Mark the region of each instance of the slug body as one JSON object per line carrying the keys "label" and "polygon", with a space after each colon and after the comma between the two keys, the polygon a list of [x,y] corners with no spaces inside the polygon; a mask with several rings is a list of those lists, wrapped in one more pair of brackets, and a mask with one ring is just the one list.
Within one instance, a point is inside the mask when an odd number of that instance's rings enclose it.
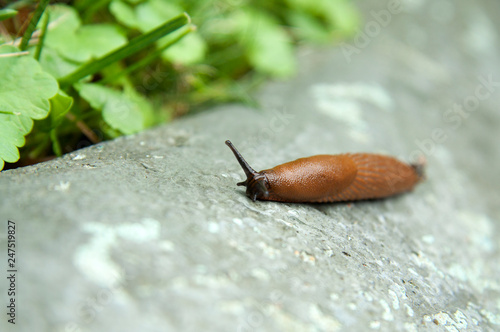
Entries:
{"label": "slug body", "polygon": [[277,166],[273,168],[257,172],[252,169],[230,141],[226,141],[247,176],[247,180],[236,185],[246,186],[246,194],[253,200],[266,200],[286,202],[325,202],[348,201],[382,198],[412,190],[415,185],[423,179],[423,162],[416,165],[407,164],[389,156],[366,153],[351,153],[336,155],[318,155],[300,159]]}

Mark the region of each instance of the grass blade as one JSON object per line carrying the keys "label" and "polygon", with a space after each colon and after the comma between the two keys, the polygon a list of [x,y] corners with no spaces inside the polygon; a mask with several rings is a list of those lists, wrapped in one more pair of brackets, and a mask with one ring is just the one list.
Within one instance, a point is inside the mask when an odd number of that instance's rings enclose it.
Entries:
{"label": "grass blade", "polygon": [[41,51],[43,47],[44,42],[47,29],[50,19],[50,15],[48,10],[44,19],[42,25],[41,31],[36,48],[34,53],[34,57],[36,60],[40,60]]}
{"label": "grass blade", "polygon": [[87,76],[98,72],[105,67],[113,63],[121,60],[139,51],[155,42],[159,39],[189,23],[190,22],[190,18],[187,13],[183,13],[155,29],[149,32],[132,39],[128,44],[110,53],[99,59],[93,61],[84,65],[72,73],[59,79],[60,88],[65,88],[74,83]]}
{"label": "grass blade", "polygon": [[160,48],[156,49],[156,50],[137,62],[129,66],[112,77],[106,78],[98,83],[105,84],[115,81],[115,80],[124,75],[127,75],[137,70],[146,66],[153,61],[158,57],[162,55],[160,54],[169,47],[174,44],[188,34],[196,29],[195,25],[191,25],[184,31],[175,38],[171,40]]}
{"label": "grass blade", "polygon": [[31,19],[27,29],[26,30],[22,38],[20,46],[20,50],[22,51],[26,50],[27,47],[32,34],[36,28],[37,25],[40,18],[48,4],[50,0],[41,0],[36,8],[32,18]]}

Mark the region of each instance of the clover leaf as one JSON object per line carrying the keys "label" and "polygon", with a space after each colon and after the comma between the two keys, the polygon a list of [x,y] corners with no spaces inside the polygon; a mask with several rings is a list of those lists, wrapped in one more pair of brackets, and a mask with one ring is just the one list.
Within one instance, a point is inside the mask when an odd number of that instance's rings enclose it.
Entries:
{"label": "clover leaf", "polygon": [[[110,10],[118,21],[129,27],[138,29],[144,33],[150,31],[173,17],[182,13],[183,9],[178,5],[174,3],[162,0],[151,0],[141,3],[134,8],[122,1],[118,0],[114,0],[110,6]],[[162,58],[172,62],[187,65],[193,64],[203,60],[207,51],[207,45],[205,41],[197,31],[193,31],[163,51]],[[171,35],[163,38],[158,41],[158,47],[161,48],[183,32],[178,30]]]}
{"label": "clover leaf", "polygon": [[153,113],[152,109],[148,102],[143,98],[131,93],[128,94],[114,90],[104,86],[89,83],[85,84],[82,83],[75,86],[79,91],[80,96],[86,100],[95,109],[102,110],[102,115],[105,122],[113,128],[118,130],[124,134],[133,134],[145,128],[147,124],[149,114]]}
{"label": "clover leaf", "polygon": [[235,27],[238,32],[240,42],[246,49],[249,62],[259,71],[278,77],[286,77],[290,76],[295,72],[296,64],[292,40],[274,18],[267,13],[250,8],[235,12],[232,19],[235,23]]}
{"label": "clover leaf", "polygon": [[125,44],[127,40],[124,34],[118,26],[113,24],[95,24],[81,25],[81,21],[75,9],[62,4],[51,6],[50,12],[51,22],[45,43],[46,47],[56,50],[60,55],[69,60],[81,63],[100,57],[117,48]]}
{"label": "clover leaf", "polygon": [[18,148],[25,145],[25,137],[32,129],[34,120],[46,118],[50,110],[50,99],[58,92],[58,82],[49,74],[43,71],[38,62],[29,56],[23,55],[15,56],[19,49],[13,46],[3,45],[0,49],[0,71],[3,75],[0,75],[0,171],[3,167],[5,162],[16,162],[19,158]]}

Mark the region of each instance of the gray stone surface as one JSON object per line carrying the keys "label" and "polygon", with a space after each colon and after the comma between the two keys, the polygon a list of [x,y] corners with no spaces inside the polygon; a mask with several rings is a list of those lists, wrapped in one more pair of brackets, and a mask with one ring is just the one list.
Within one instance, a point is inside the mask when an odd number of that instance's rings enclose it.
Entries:
{"label": "gray stone surface", "polygon": [[[404,1],[403,12],[392,14],[386,26],[378,24],[373,13],[389,8],[383,0],[364,4],[367,38],[357,37],[357,51],[346,57],[348,47],[319,50],[305,48],[299,55],[301,72],[294,80],[266,85],[256,97],[262,106],[259,110],[236,105],[224,106],[139,134],[80,150],[53,161],[0,173],[1,264],[6,272],[6,220],[16,221],[17,261],[17,325],[6,322],[7,284],[5,276],[0,283],[1,331],[485,331],[500,330],[499,201],[499,83],[484,87],[483,80],[500,81],[499,21],[500,10],[495,1],[460,1]],[[236,184],[244,175],[224,141],[230,138],[254,168],[261,169],[312,154],[365,151],[387,153],[407,159],[423,153],[428,159],[427,180],[412,192],[387,200],[334,204],[286,204],[250,201]]]}

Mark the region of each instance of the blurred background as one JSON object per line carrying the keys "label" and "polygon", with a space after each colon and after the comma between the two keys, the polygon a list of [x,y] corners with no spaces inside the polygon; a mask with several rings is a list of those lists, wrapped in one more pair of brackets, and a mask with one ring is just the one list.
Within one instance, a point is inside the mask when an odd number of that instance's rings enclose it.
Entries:
{"label": "blurred background", "polygon": [[229,102],[239,102],[257,106],[252,96],[256,86],[269,79],[284,79],[292,77],[297,72],[296,51],[299,45],[331,45],[351,38],[360,26],[359,12],[350,0],[276,0],[272,1],[244,0],[172,1],[162,0],[1,1],[0,24],[0,71],[8,74],[0,76],[0,89],[9,89],[11,93],[1,95],[3,106],[1,124],[5,129],[4,144],[0,145],[0,171],[5,161],[9,168],[35,163],[105,140],[141,131],[146,128],[206,109],[211,105]]}

